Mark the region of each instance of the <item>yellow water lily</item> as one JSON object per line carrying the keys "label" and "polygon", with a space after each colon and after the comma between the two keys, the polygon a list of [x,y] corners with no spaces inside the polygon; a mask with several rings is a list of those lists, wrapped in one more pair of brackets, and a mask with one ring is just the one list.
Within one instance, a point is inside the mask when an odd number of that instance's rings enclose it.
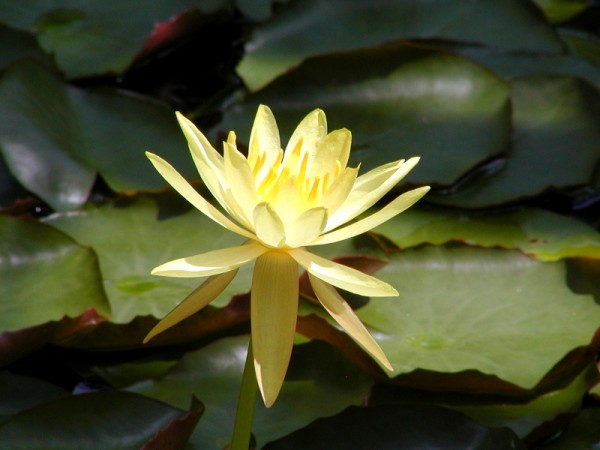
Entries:
{"label": "yellow water lily", "polygon": [[246,238],[243,245],[208,252],[171,261],[156,267],[152,274],[173,277],[209,277],[150,331],[144,342],[200,310],[218,296],[234,278],[240,266],[255,261],[251,290],[251,338],[257,382],[266,407],[273,404],[282,386],[293,346],[299,295],[298,274],[299,266],[306,270],[316,297],[336,322],[360,345],[386,368],[393,370],[385,354],[335,287],[364,296],[394,296],[399,294],[392,286],[369,275],[310,253],[304,247],[334,243],[368,231],[407,209],[428,191],[430,187],[422,187],[404,193],[375,213],[349,224],[389,192],[417,163],[419,158],[398,161],[383,165],[360,176],[358,167],[347,167],[351,144],[351,133],[346,128],[327,133],[326,115],[319,108],[308,114],[295,129],[284,151],[281,146],[278,128],[271,109],[260,105],[252,128],[247,158],[237,150],[235,133],[230,131],[221,156],[191,121],[178,113],[177,118],[188,142],[192,157],[203,181],[227,216],[201,196],[169,163],[152,153],[146,153],[156,169],[170,185],[200,211],[225,228]]}

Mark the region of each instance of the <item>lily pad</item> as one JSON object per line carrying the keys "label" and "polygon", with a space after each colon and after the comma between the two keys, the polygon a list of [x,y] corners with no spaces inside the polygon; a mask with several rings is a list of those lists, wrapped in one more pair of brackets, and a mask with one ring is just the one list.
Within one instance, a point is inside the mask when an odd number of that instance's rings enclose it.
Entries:
{"label": "lily pad", "polygon": [[478,208],[512,202],[537,195],[551,188],[568,188],[589,184],[600,160],[600,147],[596,144],[600,139],[600,92],[592,85],[580,79],[566,76],[548,76],[528,77],[512,81],[513,91],[512,99],[514,123],[513,142],[505,165],[502,170],[488,177],[479,179],[453,194],[446,196],[432,193],[426,198],[430,201],[467,208]]}
{"label": "lily pad", "polygon": [[50,58],[39,46],[35,38],[32,34],[22,31],[13,29],[0,24],[0,46],[3,50],[0,54],[0,70],[3,70],[12,63],[24,58],[31,58],[43,62],[50,63]]}
{"label": "lily pad", "polygon": [[323,108],[327,116],[329,129],[348,128],[353,134],[351,164],[361,164],[361,170],[366,171],[384,163],[417,155],[422,157],[418,167],[405,178],[412,183],[426,183],[451,184],[472,167],[504,151],[509,144],[511,118],[508,85],[492,73],[467,59],[445,51],[403,43],[377,48],[310,58],[296,68],[226,112],[224,120],[217,128],[221,133],[234,129],[242,142],[248,142],[250,126],[259,103],[268,104],[273,110],[285,143],[301,118],[313,108]]}
{"label": "lily pad", "polygon": [[[190,413],[194,426],[201,414],[201,410],[198,406],[189,413],[154,400],[136,394],[124,392],[104,392],[68,396],[43,403],[30,409],[19,412],[0,426],[0,447],[13,449],[22,448],[41,448],[52,450],[123,449],[139,450],[145,444],[151,443],[157,438],[156,434],[168,429],[172,430],[171,442],[186,442],[179,435],[184,429],[172,429],[173,422],[188,419]],[[169,448],[182,448],[182,443]]]}
{"label": "lily pad", "polygon": [[[291,364],[280,396],[272,408],[264,408],[261,400],[257,399],[253,431],[260,446],[306,425],[316,418],[337,413],[349,405],[361,403],[370,386],[369,380],[340,354],[324,344],[313,343],[294,347]],[[220,450],[227,444],[231,436],[235,411],[248,342],[248,335],[239,337],[222,339],[202,349],[187,354],[163,376],[155,380],[138,381],[127,389],[176,405],[183,405],[192,391],[198,395],[206,406],[206,413],[190,440],[195,447],[210,450]]]}
{"label": "lily pad", "polygon": [[566,268],[564,262],[539,262],[515,251],[461,247],[452,248],[426,246],[418,249],[409,249],[391,256],[389,264],[377,273],[377,277],[394,285],[400,293],[400,298],[384,298],[372,300],[356,312],[370,328],[398,374],[407,373],[419,368],[439,372],[455,373],[471,369],[495,376],[526,389],[534,387],[546,373],[571,350],[589,344],[600,322],[600,308],[591,296],[573,294],[566,285]]}
{"label": "lily pad", "polygon": [[129,66],[148,38],[154,25],[188,9],[195,8],[208,14],[226,5],[224,0],[140,0],[114,3],[108,9],[105,2],[98,0],[82,2],[75,0],[35,0],[28,2],[27,9],[9,0],[2,0],[0,4],[0,22],[26,30],[36,32],[40,45],[49,53],[54,54],[57,62],[63,72],[69,77],[77,77],[101,74],[109,72],[120,73]]}
{"label": "lily pad", "polygon": [[574,218],[539,209],[529,208],[518,211],[504,212],[484,215],[453,211],[437,211],[413,208],[372,230],[398,246],[394,248],[388,246],[388,251],[397,251],[401,249],[416,246],[424,243],[439,244],[455,241],[485,247],[500,247],[510,249],[517,249],[542,261],[555,261],[559,259],[575,257],[600,258],[600,233],[590,226]]}
{"label": "lily pad", "polygon": [[442,1],[385,0],[378,2],[376,7],[361,0],[335,0],[324,2],[317,0],[295,0],[281,6],[266,24],[255,29],[252,38],[246,45],[246,53],[238,68],[238,72],[251,90],[257,90],[285,71],[297,65],[305,58],[324,53],[372,47],[400,39],[415,38],[438,38],[476,43],[504,49],[557,53],[561,51],[562,44],[539,10],[530,3],[516,0]]}
{"label": "lily pad", "polygon": [[541,8],[547,18],[552,22],[559,22],[569,20],[591,6],[593,2],[592,0],[533,0],[536,5]]}
{"label": "lily pad", "polygon": [[600,442],[600,407],[585,408],[582,412],[572,419],[564,433],[549,443],[540,447],[543,450],[571,450],[575,449],[582,450],[593,450],[597,449]]}
{"label": "lily pad", "polygon": [[93,307],[102,315],[110,315],[110,310],[102,288],[96,255],[90,249],[82,247],[66,235],[46,224],[0,216],[0,277],[3,281],[0,285],[0,331],[7,332],[14,331],[59,320],[66,316],[74,317],[83,313],[86,309]]}
{"label": "lily pad", "polygon": [[[230,246],[240,245],[243,238],[224,229],[198,211],[187,206],[185,200],[169,195],[157,198],[140,196],[114,204],[109,204],[99,207],[90,206],[75,213],[58,213],[47,218],[46,222],[70,235],[82,244],[93,248],[98,255],[103,278],[103,284],[113,312],[112,321],[116,323],[128,323],[138,316],[151,315],[161,318],[201,283],[203,279],[188,279],[152,276],[150,272],[155,267],[169,260]],[[226,305],[233,295],[246,292],[250,289],[251,267],[248,265],[241,269],[233,281],[212,305]],[[173,205],[181,205],[177,215],[164,217],[160,214],[172,214],[179,208]]]}
{"label": "lily pad", "polygon": [[175,164],[180,164],[189,177],[195,172],[191,169],[185,142],[177,125],[173,111],[165,105],[139,96],[133,96],[114,90],[88,91],[66,85],[55,73],[35,62],[25,61],[10,67],[0,81],[0,148],[11,171],[21,184],[58,210],[72,209],[84,203],[96,178],[96,172],[100,172],[111,188],[119,192],[143,189],[157,189],[165,184],[145,158],[144,151],[151,149]]}
{"label": "lily pad", "polygon": [[385,405],[365,408],[351,407],[333,417],[318,420],[308,426],[264,447],[265,450],[293,450],[301,448],[316,450],[340,450],[344,449],[369,450],[376,448],[380,450],[413,449],[434,449],[457,450],[461,449],[486,450],[499,450],[510,449],[523,450],[527,448],[509,428],[487,428],[473,422],[462,414],[441,407],[430,405]]}

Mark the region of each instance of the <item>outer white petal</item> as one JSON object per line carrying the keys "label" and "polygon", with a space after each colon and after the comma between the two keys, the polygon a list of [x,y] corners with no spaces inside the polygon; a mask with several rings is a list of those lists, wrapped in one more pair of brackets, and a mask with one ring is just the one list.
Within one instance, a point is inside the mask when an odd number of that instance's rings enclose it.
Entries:
{"label": "outer white petal", "polygon": [[293,248],[308,245],[320,235],[327,221],[327,210],[322,207],[317,207],[305,211],[286,227],[286,245]]}
{"label": "outer white petal", "polygon": [[331,215],[327,225],[325,231],[329,231],[354,218],[373,205],[399,182],[418,162],[420,158],[414,157],[405,162],[401,161],[381,166],[359,177],[356,181],[352,190],[345,201],[334,214]]}
{"label": "outer white petal", "polygon": [[323,282],[309,273],[308,276],[312,287],[319,301],[337,323],[356,341],[369,353],[384,365],[389,371],[394,370],[389,361],[380,347],[348,304],[331,285]]}
{"label": "outer white petal", "polygon": [[282,386],[287,369],[293,345],[296,323],[298,304],[298,267],[296,262],[284,252],[268,252],[257,259],[254,270],[251,294],[251,322],[252,342],[256,375],[258,384],[265,404],[268,408],[274,403]]}
{"label": "outer white petal", "polygon": [[238,270],[237,269],[222,274],[211,276],[206,280],[171,311],[150,331],[144,339],[142,343],[146,343],[157,335],[187,318],[202,309],[212,301],[226,288],[236,275]]}
{"label": "outer white petal", "polygon": [[328,283],[340,288],[360,295],[376,297],[393,296],[397,296],[398,292],[390,285],[378,279],[354,269],[320,257],[300,248],[288,250],[288,253],[305,269],[314,276]]}
{"label": "outer white petal", "polygon": [[256,235],[261,242],[270,247],[279,248],[285,244],[285,229],[282,221],[272,207],[267,203],[263,202],[256,206],[253,213],[254,223],[256,230]]}
{"label": "outer white petal", "polygon": [[256,239],[255,235],[231,221],[197,192],[170,164],[158,156],[147,151],[146,154],[156,169],[171,186],[181,195],[200,211],[217,223],[227,229],[250,239]]}
{"label": "outer white petal", "polygon": [[248,243],[240,246],[232,247],[211,251],[204,253],[171,261],[154,268],[151,274],[155,275],[175,277],[202,277],[214,275],[230,271],[235,269],[255,259],[269,250],[254,240]]}
{"label": "outer white petal", "polygon": [[338,229],[323,235],[313,241],[310,245],[320,245],[327,244],[347,239],[368,231],[376,227],[404,211],[414,204],[430,190],[430,186],[425,186],[407,192],[401,195],[380,210],[367,217],[352,224]]}

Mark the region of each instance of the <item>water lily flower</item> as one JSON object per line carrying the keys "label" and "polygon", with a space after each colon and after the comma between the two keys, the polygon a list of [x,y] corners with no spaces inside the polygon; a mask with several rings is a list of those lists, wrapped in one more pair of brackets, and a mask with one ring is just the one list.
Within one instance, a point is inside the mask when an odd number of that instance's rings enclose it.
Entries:
{"label": "water lily flower", "polygon": [[203,181],[225,213],[203,198],[169,163],[152,153],[146,153],[156,169],[170,185],[199,210],[224,228],[247,238],[245,244],[173,260],[154,268],[152,274],[173,277],[209,277],[150,331],[144,342],[200,310],[218,296],[234,278],[240,266],[254,262],[251,292],[251,338],[257,382],[266,407],[273,404],[281,388],[290,359],[295,332],[299,292],[298,274],[299,266],[306,270],[317,299],[337,323],[360,345],[387,369],[394,370],[382,350],[336,288],[371,297],[399,295],[391,285],[359,271],[318,256],[308,251],[306,247],[333,243],[364,233],[397,215],[412,205],[428,191],[430,187],[421,187],[402,194],[378,211],[364,218],[353,221],[390,191],[417,163],[419,158],[396,161],[376,168],[360,176],[358,167],[347,167],[351,144],[351,132],[344,128],[327,134],[326,114],[318,109],[308,114],[295,129],[284,151],[281,146],[278,128],[271,109],[260,105],[252,128],[247,158],[237,149],[234,131],[229,134],[221,156],[191,121],[178,113],[177,118],[188,142],[192,157]]}

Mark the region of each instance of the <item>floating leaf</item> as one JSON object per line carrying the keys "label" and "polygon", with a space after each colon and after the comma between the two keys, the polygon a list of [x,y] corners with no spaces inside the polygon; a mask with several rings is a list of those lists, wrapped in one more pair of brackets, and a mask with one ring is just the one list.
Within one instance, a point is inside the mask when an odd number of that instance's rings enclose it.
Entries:
{"label": "floating leaf", "polygon": [[488,71],[464,58],[444,51],[401,43],[378,48],[323,56],[309,59],[259,92],[248,97],[243,104],[231,108],[218,128],[222,133],[234,129],[243,143],[248,141],[249,125],[259,103],[268,104],[274,111],[286,142],[299,118],[314,108],[323,108],[327,115],[329,129],[348,127],[353,133],[351,164],[361,163],[361,170],[365,171],[391,161],[418,155],[422,158],[417,168],[407,176],[407,180],[415,183],[434,182],[449,185],[474,166],[505,150],[509,143],[510,125],[509,88],[504,82]]}
{"label": "floating leaf", "polygon": [[551,188],[565,188],[590,184],[597,163],[600,159],[600,148],[597,144],[600,138],[600,93],[595,87],[580,79],[563,76],[533,76],[513,81],[513,119],[514,123],[513,142],[504,168],[493,175],[470,184],[455,194],[448,196],[428,194],[427,200],[467,208],[477,208],[506,203],[537,195]]}
{"label": "floating leaf", "polygon": [[488,249],[427,247],[392,254],[389,264],[377,273],[377,277],[392,284],[400,293],[400,298],[384,298],[372,300],[356,312],[371,329],[398,374],[407,373],[419,368],[433,371],[454,373],[471,369],[495,376],[528,390],[537,384],[547,372],[571,350],[589,344],[600,322],[600,308],[589,295],[574,295],[566,285],[566,270],[564,262],[546,263],[533,260],[518,252]]}
{"label": "floating leaf", "polygon": [[53,400],[70,396],[69,392],[50,383],[27,376],[17,375],[7,371],[2,371],[0,374],[0,398],[2,398],[2,402],[0,402],[0,424],[18,412],[23,411]]}
{"label": "floating leaf", "polygon": [[175,164],[181,164],[186,175],[193,174],[183,137],[176,123],[173,111],[165,105],[139,97],[112,90],[100,91],[87,91],[67,85],[48,69],[34,62],[26,61],[12,66],[0,79],[0,148],[12,173],[22,185],[46,201],[57,210],[71,209],[84,203],[96,178],[96,171],[100,172],[112,189],[119,191],[160,188],[164,183],[144,157],[144,151],[151,149]]}
{"label": "floating leaf", "polygon": [[[186,431],[191,431],[189,425],[174,426],[173,421],[192,421],[192,429],[202,413],[199,404],[188,413],[152,399],[131,393],[123,392],[103,392],[76,395],[55,399],[18,413],[0,426],[0,448],[42,448],[50,450],[124,449],[139,450],[142,446],[156,442],[160,437],[156,433],[172,432],[172,443],[185,442],[182,435]],[[178,449],[183,445],[175,445],[169,448]],[[152,444],[149,448],[159,448]]]}
{"label": "floating leaf", "polygon": [[[260,445],[306,425],[316,418],[336,413],[351,404],[360,404],[370,386],[369,380],[338,353],[323,344],[313,343],[294,347],[290,367],[281,393],[275,405],[267,410],[258,399],[256,406],[253,431]],[[230,439],[249,336],[222,339],[200,350],[187,354],[163,376],[156,380],[140,381],[127,389],[176,405],[182,405],[192,392],[201,397],[206,407],[206,413],[190,441],[195,447],[213,450],[222,449]]]}
{"label": "floating leaf", "polygon": [[539,209],[528,208],[523,210],[483,215],[452,211],[435,211],[412,208],[401,215],[381,225],[373,231],[392,241],[398,247],[390,251],[416,246],[424,243],[439,244],[455,241],[486,247],[500,247],[510,249],[517,249],[542,261],[553,261],[564,258],[577,257],[600,258],[600,233],[590,226],[574,218]]}
{"label": "floating leaf", "polygon": [[582,410],[568,425],[565,432],[552,441],[540,447],[543,450],[593,450],[597,449],[600,441],[600,408],[596,407],[590,407]]}
{"label": "floating leaf", "polygon": [[559,22],[569,20],[583,11],[592,5],[592,0],[533,0],[536,5],[541,8],[547,18],[552,22]]}
{"label": "floating leaf", "polygon": [[432,405],[386,405],[366,408],[350,407],[336,416],[318,420],[308,426],[264,447],[265,450],[293,450],[301,448],[316,450],[340,450],[344,449],[363,450],[394,450],[402,448],[411,449],[430,449],[461,450],[466,448],[476,450],[499,450],[512,449],[523,450],[527,448],[512,431],[506,428],[497,429],[484,427],[472,421],[460,413]]}
{"label": "floating leaf", "polygon": [[516,0],[442,1],[387,0],[378,2],[376,7],[361,0],[333,0],[326,2],[315,0],[290,1],[280,7],[270,21],[254,30],[253,38],[246,44],[246,53],[238,68],[238,72],[252,90],[256,90],[308,57],[330,52],[372,47],[400,39],[413,38],[440,38],[477,43],[492,47],[517,50],[549,52],[555,53],[561,51],[561,42],[544,19],[540,11],[529,2]]}
{"label": "floating leaf", "polygon": [[37,43],[33,35],[26,32],[13,29],[0,24],[0,48],[2,48],[0,55],[0,70],[3,70],[12,63],[20,59],[27,58],[35,59],[41,62],[49,63],[50,59],[48,55],[44,53]]}
{"label": "floating leaf", "polygon": [[[196,210],[187,208],[187,212],[174,216],[164,217],[160,214],[167,214],[185,201],[175,197],[164,197],[159,198],[141,197],[99,207],[91,206],[75,213],[55,214],[47,219],[47,223],[62,230],[84,245],[92,247],[98,255],[103,276],[104,287],[113,310],[112,321],[118,323],[128,323],[138,316],[151,315],[161,318],[201,283],[203,279],[187,279],[152,276],[150,272],[155,267],[170,260],[229,246],[240,245],[240,240],[238,236],[225,230]],[[225,305],[233,295],[246,292],[250,289],[251,266],[243,267],[230,285],[213,305]]]}
{"label": "floating leaf", "polygon": [[222,0],[139,0],[114,3],[109,8],[100,0],[81,2],[77,0],[37,0],[29,1],[26,8],[9,0],[1,0],[0,5],[0,21],[11,26],[36,32],[41,46],[49,53],[54,54],[58,64],[67,77],[77,77],[101,74],[108,72],[119,73],[127,68],[141,49],[156,22],[163,21],[187,9],[196,8],[206,13],[213,12],[227,3]]}
{"label": "floating leaf", "polygon": [[0,285],[0,331],[10,332],[59,320],[66,316],[74,317],[83,313],[86,309],[93,307],[102,315],[109,315],[109,307],[102,288],[96,255],[89,249],[82,247],[64,234],[44,224],[0,216],[0,277],[3,281]]}

